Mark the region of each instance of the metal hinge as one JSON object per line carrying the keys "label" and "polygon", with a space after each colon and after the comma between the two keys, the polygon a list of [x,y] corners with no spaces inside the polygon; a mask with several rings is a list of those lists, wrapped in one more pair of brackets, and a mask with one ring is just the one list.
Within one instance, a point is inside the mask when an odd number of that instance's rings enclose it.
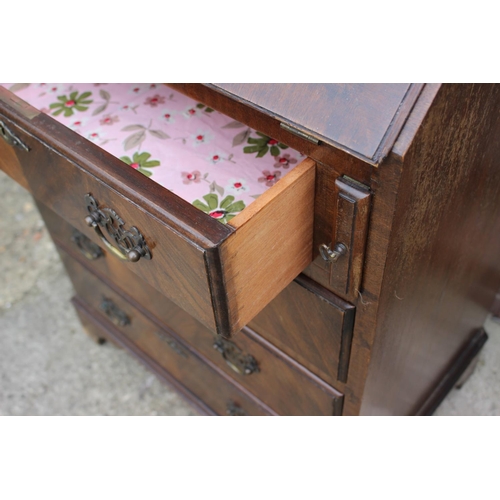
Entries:
{"label": "metal hinge", "polygon": [[285,123],[281,122],[280,125],[281,128],[289,132],[317,145],[318,145],[320,141],[316,138],[296,128]]}

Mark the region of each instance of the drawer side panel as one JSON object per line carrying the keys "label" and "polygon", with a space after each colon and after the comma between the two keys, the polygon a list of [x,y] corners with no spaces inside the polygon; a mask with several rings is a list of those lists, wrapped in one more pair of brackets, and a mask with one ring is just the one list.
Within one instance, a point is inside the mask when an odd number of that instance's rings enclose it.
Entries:
{"label": "drawer side panel", "polygon": [[231,326],[231,333],[238,332],[299,274],[312,260],[315,178],[315,162],[308,158],[281,180],[275,188],[265,193],[251,206],[230,222],[237,230],[221,246],[224,279],[227,291]]}

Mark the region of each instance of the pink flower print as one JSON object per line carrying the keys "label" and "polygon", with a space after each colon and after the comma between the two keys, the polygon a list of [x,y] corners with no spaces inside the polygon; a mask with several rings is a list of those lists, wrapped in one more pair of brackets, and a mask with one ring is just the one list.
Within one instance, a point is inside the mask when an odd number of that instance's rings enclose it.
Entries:
{"label": "pink flower print", "polygon": [[201,173],[198,171],[194,171],[190,172],[181,172],[181,175],[183,180],[183,184],[190,184],[194,182],[195,183],[200,183],[201,179]]}
{"label": "pink flower print", "polygon": [[249,187],[248,189],[247,183],[245,179],[229,179],[228,181],[228,185],[225,187],[226,191],[233,192],[237,192],[248,191]]}
{"label": "pink flower print", "polygon": [[196,147],[205,144],[209,143],[213,138],[213,136],[210,132],[201,130],[199,130],[194,134],[192,134],[193,144]]}
{"label": "pink flower print", "polygon": [[121,106],[120,110],[123,111],[128,111],[132,109],[133,109],[130,105],[126,104],[122,106]]}
{"label": "pink flower print", "polygon": [[207,160],[213,164],[217,164],[218,163],[222,160],[224,159],[221,153],[219,152],[214,152],[207,157]]}
{"label": "pink flower print", "polygon": [[157,84],[153,84],[155,83],[149,85],[149,90],[152,90],[157,88]]}
{"label": "pink flower print", "polygon": [[145,85],[141,84],[135,84],[130,88],[128,92],[134,95],[138,95],[142,93],[147,90],[147,87]]}
{"label": "pink flower print", "polygon": [[95,142],[103,139],[104,136],[105,138],[105,133],[104,133],[99,129],[98,129],[88,133],[86,137],[91,141]]}
{"label": "pink flower print", "polygon": [[160,104],[165,104],[165,98],[159,94],[155,94],[154,96],[146,98],[144,105],[148,105],[152,107],[157,107],[159,103]]}
{"label": "pink flower print", "polygon": [[258,178],[258,182],[265,183],[266,186],[269,187],[273,186],[279,179],[281,176],[281,172],[279,171],[275,171],[272,173],[268,170],[264,170],[263,172],[262,170],[263,177]]}
{"label": "pink flower print", "polygon": [[100,125],[112,125],[115,123],[119,122],[119,117],[117,116],[112,116],[108,114],[109,115],[105,115],[100,121]]}
{"label": "pink flower print", "polygon": [[62,85],[54,84],[49,84],[45,86],[45,89],[47,93],[56,93],[63,92],[63,87]]}
{"label": "pink flower print", "polygon": [[284,155],[276,157],[276,161],[274,165],[274,168],[281,168],[288,169],[290,165],[297,163],[297,161],[295,158],[291,158],[289,154],[284,154]]}
{"label": "pink flower print", "polygon": [[174,114],[175,116],[176,112],[171,110],[165,109],[163,109],[160,116],[162,120],[163,121],[167,123],[171,124],[175,123],[175,119]]}
{"label": "pink flower print", "polygon": [[191,118],[196,116],[199,114],[199,110],[194,106],[190,106],[184,110],[183,115],[187,118]]}
{"label": "pink flower print", "polygon": [[71,123],[67,126],[72,129],[75,130],[79,129],[85,125],[88,120],[88,119],[84,118],[86,119],[76,119]]}

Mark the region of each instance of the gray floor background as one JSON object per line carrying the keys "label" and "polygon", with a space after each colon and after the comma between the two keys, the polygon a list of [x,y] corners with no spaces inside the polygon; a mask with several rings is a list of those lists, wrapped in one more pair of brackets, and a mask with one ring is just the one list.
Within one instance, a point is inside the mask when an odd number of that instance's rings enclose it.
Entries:
{"label": "gray floor background", "polygon": [[[0,174],[0,415],[197,415],[195,409],[123,351],[111,345],[98,346],[86,336],[68,299],[72,296],[72,288],[45,227],[29,195],[2,172]],[[462,389],[453,391],[437,411],[435,415],[500,415],[500,325],[489,320],[486,325],[490,338],[483,350],[475,372]]]}

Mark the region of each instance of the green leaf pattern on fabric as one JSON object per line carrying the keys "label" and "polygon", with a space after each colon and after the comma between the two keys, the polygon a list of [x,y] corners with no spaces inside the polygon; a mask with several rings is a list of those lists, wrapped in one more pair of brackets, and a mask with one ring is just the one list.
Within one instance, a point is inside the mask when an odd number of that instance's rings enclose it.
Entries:
{"label": "green leaf pattern on fabric", "polygon": [[122,156],[120,159],[127,164],[133,168],[137,170],[149,178],[152,174],[152,172],[146,169],[155,167],[160,166],[160,161],[156,160],[149,160],[152,154],[145,152],[140,153],[136,152],[131,158],[127,156]]}
{"label": "green leaf pattern on fabric", "polygon": [[235,197],[231,195],[228,195],[219,202],[219,196],[214,193],[210,193],[202,197],[206,203],[204,203],[197,199],[192,204],[197,208],[203,211],[220,222],[227,223],[245,208],[245,204],[242,200],[234,201]]}
{"label": "green leaf pattern on fabric", "polygon": [[201,103],[198,103],[196,106],[196,108],[200,109],[200,110],[205,112],[206,113],[211,113],[215,110]]}
{"label": "green leaf pattern on fabric", "polygon": [[69,94],[69,96],[63,95],[57,97],[57,102],[50,104],[49,108],[54,110],[53,116],[57,116],[63,113],[65,117],[72,116],[77,111],[83,112],[88,109],[93,100],[88,98],[93,94],[88,91],[78,95],[78,91],[74,91]]}
{"label": "green leaf pattern on fabric", "polygon": [[255,132],[259,136],[258,138],[252,137],[248,137],[247,142],[251,146],[245,146],[243,149],[244,153],[249,154],[257,153],[256,156],[257,158],[261,158],[265,156],[268,152],[275,157],[280,155],[281,150],[289,148],[285,144],[281,143],[274,139],[259,132]]}

